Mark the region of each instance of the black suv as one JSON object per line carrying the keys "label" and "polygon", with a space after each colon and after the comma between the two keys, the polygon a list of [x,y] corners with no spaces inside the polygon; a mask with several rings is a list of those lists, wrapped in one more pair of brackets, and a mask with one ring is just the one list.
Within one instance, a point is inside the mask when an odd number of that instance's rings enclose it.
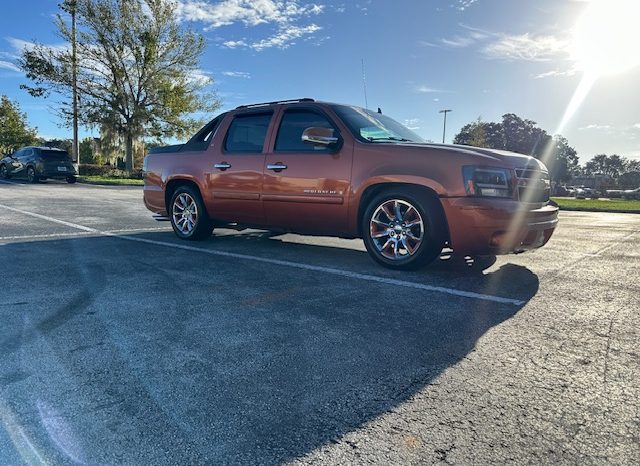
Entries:
{"label": "black suv", "polygon": [[69,183],[75,183],[77,174],[72,163],[71,157],[66,151],[58,149],[45,147],[26,147],[17,151],[13,154],[0,159],[0,179],[7,179],[13,177],[25,177],[31,184],[48,178],[57,179],[65,179]]}

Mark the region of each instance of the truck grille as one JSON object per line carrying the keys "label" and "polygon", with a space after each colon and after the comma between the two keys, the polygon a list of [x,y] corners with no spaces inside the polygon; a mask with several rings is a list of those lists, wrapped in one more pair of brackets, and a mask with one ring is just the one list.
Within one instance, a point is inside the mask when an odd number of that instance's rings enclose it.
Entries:
{"label": "truck grille", "polygon": [[520,168],[515,170],[517,179],[518,195],[519,200],[524,202],[537,203],[549,201],[550,189],[550,180],[547,172],[534,168]]}

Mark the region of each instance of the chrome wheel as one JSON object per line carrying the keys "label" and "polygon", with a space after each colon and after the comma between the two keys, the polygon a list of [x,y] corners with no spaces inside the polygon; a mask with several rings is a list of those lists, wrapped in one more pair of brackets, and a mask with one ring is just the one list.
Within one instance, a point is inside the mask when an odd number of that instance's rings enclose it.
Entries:
{"label": "chrome wheel", "polygon": [[178,195],[174,200],[172,212],[173,222],[182,234],[189,236],[193,231],[197,224],[199,218],[198,209],[196,202],[190,194],[183,192]]}
{"label": "chrome wheel", "polygon": [[417,252],[423,240],[425,232],[424,221],[419,211],[409,202],[399,199],[388,199],[377,207],[372,216],[369,227],[370,236],[374,245],[382,256],[390,260],[399,261],[409,258]]}

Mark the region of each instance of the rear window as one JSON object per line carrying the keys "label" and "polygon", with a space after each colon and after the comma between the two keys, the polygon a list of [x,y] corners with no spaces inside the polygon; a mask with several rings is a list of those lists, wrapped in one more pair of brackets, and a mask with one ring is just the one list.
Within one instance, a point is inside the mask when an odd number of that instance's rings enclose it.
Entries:
{"label": "rear window", "polygon": [[40,150],[40,155],[44,158],[48,160],[70,160],[70,155],[65,151],[44,150]]}

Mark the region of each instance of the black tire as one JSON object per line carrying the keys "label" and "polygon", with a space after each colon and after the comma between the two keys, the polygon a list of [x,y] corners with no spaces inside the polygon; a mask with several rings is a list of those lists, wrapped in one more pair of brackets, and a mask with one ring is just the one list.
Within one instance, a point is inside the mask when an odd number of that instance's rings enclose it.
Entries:
{"label": "black tire", "polygon": [[39,178],[36,174],[35,169],[34,167],[28,167],[27,170],[27,181],[32,184],[37,183]]}
{"label": "black tire", "polygon": [[4,179],[6,180],[10,178],[10,175],[7,168],[5,164],[1,164],[3,165],[0,165],[0,179]]}
{"label": "black tire", "polygon": [[[198,190],[188,185],[184,185],[177,188],[172,197],[170,204],[167,209],[174,232],[178,238],[186,240],[201,241],[210,237],[213,230],[213,225],[207,213],[204,203]],[[185,215],[180,213],[189,212]]]}
{"label": "black tire", "polygon": [[[369,203],[364,212],[361,222],[361,229],[364,243],[367,250],[374,260],[385,267],[398,270],[413,270],[426,265],[439,257],[446,241],[446,222],[440,201],[434,196],[415,189],[398,187],[384,192],[374,197]],[[383,206],[396,205],[397,200],[400,211],[400,223],[391,218],[398,216],[394,211],[391,216],[387,216]],[[390,244],[391,251],[381,243]],[[420,237],[420,242],[413,239]],[[377,234],[382,237],[373,238]],[[373,221],[375,214],[377,222]]]}
{"label": "black tire", "polygon": [[67,183],[71,184],[75,184],[77,180],[78,179],[74,176],[70,176],[66,178]]}

